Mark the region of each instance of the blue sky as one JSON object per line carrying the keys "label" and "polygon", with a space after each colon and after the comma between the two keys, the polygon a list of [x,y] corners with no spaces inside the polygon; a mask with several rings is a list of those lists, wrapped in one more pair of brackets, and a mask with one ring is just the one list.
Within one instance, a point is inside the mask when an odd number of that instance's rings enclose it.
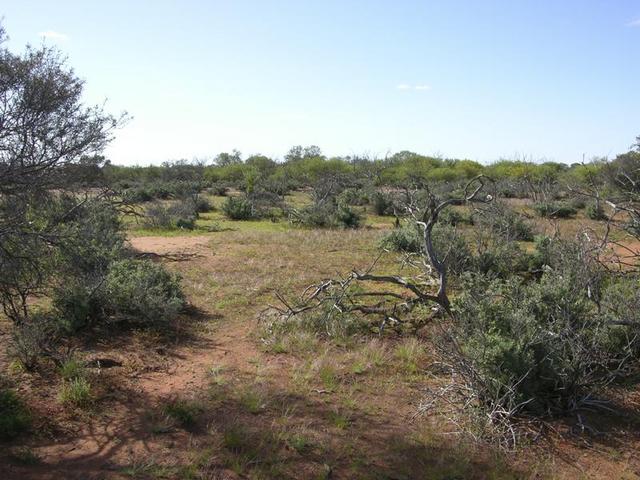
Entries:
{"label": "blue sky", "polygon": [[85,79],[87,103],[106,103],[110,112],[128,111],[133,118],[106,152],[115,164],[145,164],[180,158],[209,157],[236,147],[246,155],[258,152],[279,158],[294,144],[317,144],[329,155],[365,154],[382,156],[402,149],[487,162],[502,158],[522,157],[571,163],[595,156],[612,156],[626,150],[640,132],[640,0],[468,1],[265,1],[24,1],[4,1],[0,9],[13,51],[42,41],[60,46],[79,76]]}

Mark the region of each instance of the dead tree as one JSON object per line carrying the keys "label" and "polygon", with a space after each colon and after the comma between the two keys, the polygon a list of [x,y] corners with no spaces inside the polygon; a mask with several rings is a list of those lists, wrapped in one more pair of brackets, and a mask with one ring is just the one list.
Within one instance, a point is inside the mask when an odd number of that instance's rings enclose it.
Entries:
{"label": "dead tree", "polygon": [[[280,302],[279,306],[271,306],[281,320],[286,321],[298,315],[311,311],[324,311],[326,321],[335,313],[357,313],[367,316],[373,316],[381,319],[381,331],[389,322],[398,323],[418,306],[433,306],[451,316],[451,308],[447,290],[448,284],[447,253],[436,251],[433,240],[433,229],[437,222],[442,211],[451,206],[477,202],[487,203],[493,201],[493,196],[486,193],[486,187],[490,179],[482,174],[470,180],[465,186],[462,195],[445,199],[441,198],[428,188],[421,191],[405,191],[404,208],[407,216],[421,232],[421,252],[416,255],[408,255],[403,261],[419,269],[420,273],[416,277],[409,278],[397,275],[380,275],[373,273],[378,259],[364,272],[353,271],[342,279],[327,279],[318,284],[309,286],[297,301],[290,301],[280,294],[276,294]],[[374,288],[374,284],[380,286],[380,289]]]}

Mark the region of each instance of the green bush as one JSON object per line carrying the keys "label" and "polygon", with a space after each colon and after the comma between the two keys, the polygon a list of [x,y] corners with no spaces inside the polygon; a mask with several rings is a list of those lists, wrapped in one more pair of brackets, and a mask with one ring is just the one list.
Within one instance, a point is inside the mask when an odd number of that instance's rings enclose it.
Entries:
{"label": "green bush", "polygon": [[[432,243],[435,251],[441,261],[445,261],[448,271],[457,276],[472,267],[473,263],[472,255],[464,238],[455,228],[449,225],[442,225],[436,224],[432,231]],[[380,244],[381,248],[396,251],[411,253],[423,253],[424,242],[422,233],[415,225],[407,225],[393,230],[382,239]]]}
{"label": "green bush", "polygon": [[294,211],[290,213],[290,221],[293,223],[314,228],[358,228],[361,226],[362,216],[346,205],[339,205],[332,202],[326,202],[321,204],[315,204],[304,208],[299,211]]}
{"label": "green bush", "polygon": [[529,258],[516,242],[509,241],[505,241],[498,238],[490,239],[490,240],[479,248],[473,259],[473,270],[491,278],[500,278],[505,279],[517,274],[529,271]]}
{"label": "green bush", "polygon": [[541,202],[533,205],[533,207],[536,212],[540,217],[549,218],[569,218],[573,216],[577,213],[577,210],[571,206],[565,203]]}
{"label": "green bush", "polygon": [[524,217],[503,203],[494,202],[484,209],[476,213],[473,218],[474,225],[485,228],[504,241],[532,241],[534,237],[532,226]]}
{"label": "green bush", "polygon": [[339,226],[343,228],[352,229],[356,229],[360,227],[362,220],[362,216],[353,210],[347,205],[339,205],[336,210],[334,214],[335,223]]}
{"label": "green bush", "polygon": [[593,202],[587,205],[585,210],[585,214],[587,218],[594,220],[605,220],[608,218],[602,206],[599,203]]}
{"label": "green bush", "polygon": [[175,317],[185,307],[185,298],[180,286],[180,278],[176,275],[170,273],[161,265],[145,260],[132,260],[128,259],[114,263],[111,267],[105,280],[103,298],[105,309],[114,318],[147,325],[154,325],[163,324]]}
{"label": "green bush", "polygon": [[457,226],[459,224],[468,223],[468,219],[464,215],[458,211],[451,208],[447,208],[441,212],[438,218],[438,222],[441,224],[445,224],[453,226]]}
{"label": "green bush", "polygon": [[582,400],[588,400],[598,388],[609,383],[616,368],[629,360],[628,352],[620,343],[618,329],[597,313],[596,305],[588,298],[586,290],[569,277],[550,271],[543,275],[539,282],[524,283],[520,280],[498,281],[490,282],[478,276],[467,285],[455,302],[458,320],[456,338],[460,343],[467,365],[471,365],[478,376],[476,385],[480,399],[494,406],[496,401],[508,409],[518,406],[518,411],[526,411],[537,414],[565,412],[579,406]]}
{"label": "green bush", "polygon": [[577,210],[579,210],[583,209],[588,205],[583,197],[574,197],[569,200],[569,205],[573,208]]}
{"label": "green bush", "polygon": [[227,197],[222,206],[223,213],[231,220],[248,220],[256,217],[256,213],[252,203],[245,197]]}
{"label": "green bush", "polygon": [[409,225],[404,226],[393,230],[383,237],[380,243],[381,248],[399,252],[418,253],[423,252],[423,240],[421,235],[417,228]]}
{"label": "green bush", "polygon": [[33,370],[38,364],[44,355],[47,355],[55,349],[60,335],[60,324],[56,316],[49,313],[34,312],[20,324],[15,326],[12,332],[12,338],[9,347],[9,354],[16,359],[28,370]]}
{"label": "green bush", "polygon": [[394,214],[394,202],[391,196],[382,192],[376,192],[373,197],[373,205],[375,214],[381,216],[386,216]]}
{"label": "green bush", "polygon": [[99,295],[99,289],[100,285],[94,285],[82,282],[82,278],[70,278],[68,281],[58,286],[53,290],[52,297],[53,306],[57,314],[56,318],[59,324],[66,333],[74,333],[90,324],[94,320],[100,317],[102,313],[101,299]]}
{"label": "green bush", "polygon": [[159,203],[155,203],[147,208],[145,214],[145,227],[153,229],[186,229],[191,230],[195,228],[195,223],[198,217],[195,204],[192,202],[183,200],[166,205]]}
{"label": "green bush", "polygon": [[7,440],[14,438],[28,429],[31,423],[31,416],[26,408],[14,391],[7,388],[0,388],[0,439]]}
{"label": "green bush", "polygon": [[198,195],[193,200],[194,204],[194,208],[196,213],[205,213],[213,211],[214,207],[212,203],[205,197]]}

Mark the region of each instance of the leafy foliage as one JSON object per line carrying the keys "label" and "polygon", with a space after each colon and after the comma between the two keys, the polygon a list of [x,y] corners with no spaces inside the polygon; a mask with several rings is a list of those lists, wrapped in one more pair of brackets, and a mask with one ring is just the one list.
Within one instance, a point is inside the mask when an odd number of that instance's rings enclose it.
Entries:
{"label": "leafy foliage", "polygon": [[176,275],[170,273],[162,266],[146,260],[132,260],[128,259],[116,262],[111,267],[105,279],[104,294],[104,302],[105,308],[112,318],[151,326],[164,324],[176,316],[185,307],[185,298],[180,286],[180,278]]}
{"label": "leafy foliage", "polygon": [[31,423],[31,416],[27,409],[14,391],[8,388],[0,388],[0,439],[7,440],[14,438],[28,429]]}

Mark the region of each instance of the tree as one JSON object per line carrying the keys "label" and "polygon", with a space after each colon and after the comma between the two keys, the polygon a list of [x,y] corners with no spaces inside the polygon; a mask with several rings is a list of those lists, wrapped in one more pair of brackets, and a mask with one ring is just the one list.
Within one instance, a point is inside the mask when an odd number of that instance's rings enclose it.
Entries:
{"label": "tree", "polygon": [[99,106],[85,107],[82,102],[83,82],[66,63],[66,59],[54,48],[43,46],[36,48],[28,46],[23,54],[13,54],[4,45],[6,38],[4,28],[0,27],[0,269],[3,273],[0,279],[0,300],[6,313],[17,323],[27,316],[26,297],[40,289],[47,279],[46,267],[52,256],[52,249],[63,241],[61,227],[89,199],[76,197],[74,202],[65,203],[66,210],[62,212],[49,208],[60,192],[77,188],[78,171],[85,169],[94,170],[105,160],[99,154],[111,140],[114,129],[126,119],[124,114],[118,118],[108,114]]}
{"label": "tree", "polygon": [[222,166],[235,165],[242,164],[241,152],[235,149],[230,153],[226,152],[222,152],[215,157],[214,162],[217,166]]}

